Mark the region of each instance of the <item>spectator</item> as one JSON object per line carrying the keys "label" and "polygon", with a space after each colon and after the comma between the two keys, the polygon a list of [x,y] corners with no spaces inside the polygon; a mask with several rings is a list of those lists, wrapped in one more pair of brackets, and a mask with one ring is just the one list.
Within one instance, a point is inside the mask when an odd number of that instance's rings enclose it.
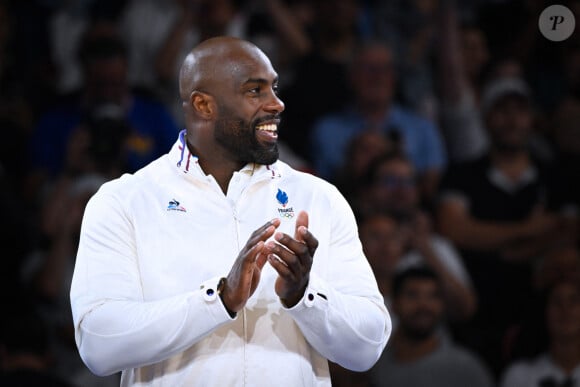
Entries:
{"label": "spectator", "polygon": [[77,97],[47,112],[37,125],[32,146],[32,155],[35,171],[46,176],[53,177],[65,171],[66,145],[87,117],[97,112],[107,115],[112,113],[122,114],[130,127],[126,143],[127,149],[127,166],[129,171],[139,168],[170,148],[177,131],[177,127],[165,107],[155,101],[132,94],[129,89],[127,79],[127,60],[125,47],[119,39],[113,36],[97,36],[86,41],[81,52],[85,82],[84,86]]}
{"label": "spectator", "polygon": [[[312,22],[306,26],[309,39],[308,51],[295,60],[293,83],[281,90],[282,97],[295,113],[286,112],[284,127],[288,128],[284,135],[285,140],[297,154],[312,162],[313,156],[308,139],[315,123],[322,116],[341,110],[350,98],[350,86],[348,80],[348,66],[360,42],[370,37],[369,22],[362,0],[317,0],[311,2],[314,16]],[[338,149],[339,153],[345,149]]]}
{"label": "spectator", "polygon": [[[377,213],[363,219],[360,223],[359,233],[364,252],[376,277],[379,288],[387,306],[390,307],[392,281],[398,264],[399,265],[403,255],[403,242],[402,237],[397,220],[387,214]],[[396,318],[391,313],[393,324],[396,325]]]}
{"label": "spectator", "polygon": [[388,41],[391,46],[396,53],[396,57],[400,59],[397,67],[398,81],[398,93],[401,103],[426,118],[433,121],[437,120],[437,97],[435,93],[435,68],[432,63],[436,53],[441,47],[437,46],[438,21],[437,14],[441,0],[390,0],[392,1],[376,2],[374,12],[372,14],[377,36]]}
{"label": "spectator", "polygon": [[449,318],[453,321],[464,321],[473,315],[476,309],[476,296],[468,273],[458,252],[450,241],[436,234],[432,228],[432,222],[430,213],[422,209],[416,184],[417,177],[414,168],[408,159],[400,154],[394,153],[378,159],[370,169],[370,181],[365,190],[366,194],[361,201],[367,204],[366,210],[361,213],[366,214],[377,211],[391,214],[397,221],[402,248],[402,257],[398,267],[421,264],[427,264],[442,280],[444,299],[446,303]]}
{"label": "spectator", "polygon": [[433,271],[427,268],[411,268],[397,274],[393,281],[393,299],[392,310],[398,317],[398,324],[394,332],[392,341],[374,367],[369,370],[373,386],[406,387],[438,387],[493,386],[492,377],[483,364],[470,352],[439,335],[438,327],[444,318],[444,304],[440,280]]}
{"label": "spectator", "polygon": [[488,140],[482,120],[479,105],[481,86],[484,70],[490,60],[486,37],[482,30],[473,24],[460,24],[457,7],[453,5],[453,1],[444,0],[438,15],[441,33],[439,38],[441,50],[437,56],[437,67],[439,76],[440,116],[441,128],[451,164],[475,158],[484,153],[488,145]]}
{"label": "spectator", "polygon": [[321,176],[331,180],[336,178],[337,169],[343,162],[342,158],[349,142],[358,132],[371,131],[394,135],[412,162],[417,171],[421,193],[428,197],[433,194],[440,175],[445,165],[445,152],[437,130],[432,123],[402,108],[394,102],[395,81],[393,52],[383,42],[369,42],[358,49],[350,68],[350,78],[355,100],[349,108],[341,113],[325,116],[313,127],[312,138],[312,151],[315,171]]}
{"label": "spectator", "polygon": [[374,160],[387,153],[394,150],[394,145],[390,139],[382,133],[371,131],[365,131],[355,135],[349,142],[343,160],[343,164],[337,173],[336,184],[339,189],[351,204],[356,211],[365,204],[359,201],[365,199],[362,194],[365,189],[364,185],[371,166]]}
{"label": "spectator", "polygon": [[479,351],[495,372],[499,372],[505,359],[501,347],[506,328],[521,318],[521,309],[512,306],[525,304],[531,293],[531,270],[533,260],[559,239],[569,237],[565,231],[560,212],[567,204],[557,201],[558,183],[556,172],[534,157],[528,146],[533,123],[533,114],[530,91],[521,79],[497,79],[484,90],[482,101],[482,107],[491,144],[489,152],[475,160],[452,166],[443,180],[438,215],[439,226],[442,233],[458,246],[473,280],[479,300],[478,312],[469,323],[455,330],[466,344]]}
{"label": "spectator", "polygon": [[573,387],[580,386],[580,283],[577,278],[575,281],[563,280],[556,281],[549,289],[544,312],[539,318],[544,321],[544,332],[536,332],[534,339],[538,341],[538,337],[546,337],[547,342],[542,352],[530,359],[521,359],[511,364],[504,373],[501,383],[501,387],[554,387],[558,386]]}

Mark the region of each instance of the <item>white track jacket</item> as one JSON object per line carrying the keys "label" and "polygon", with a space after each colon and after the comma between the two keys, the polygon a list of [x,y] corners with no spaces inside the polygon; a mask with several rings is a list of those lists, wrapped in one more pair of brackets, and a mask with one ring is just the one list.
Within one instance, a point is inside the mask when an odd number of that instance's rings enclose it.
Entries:
{"label": "white track jacket", "polygon": [[[185,146],[182,134],[169,153],[132,175],[127,174],[102,186],[86,206],[71,290],[71,302],[79,352],[87,366],[99,376],[122,371],[121,386],[250,386],[331,386],[327,359],[353,370],[367,370],[379,359],[391,332],[391,321],[369,265],[362,251],[353,214],[348,204],[335,187],[314,176],[294,170],[281,161],[269,166],[249,165],[233,175],[225,196],[213,177],[205,174]],[[258,287],[242,311],[232,320],[215,292],[219,278],[227,275],[235,259],[253,231],[276,216],[282,220],[278,230],[294,236],[295,218],[300,210],[308,211],[310,232],[319,240],[305,297],[293,308],[284,308],[273,289],[278,273],[266,262]]]}

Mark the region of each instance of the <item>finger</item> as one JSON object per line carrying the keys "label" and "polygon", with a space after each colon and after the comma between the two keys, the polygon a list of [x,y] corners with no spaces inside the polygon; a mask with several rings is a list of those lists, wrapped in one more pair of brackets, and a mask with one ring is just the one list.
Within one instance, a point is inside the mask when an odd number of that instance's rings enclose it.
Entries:
{"label": "finger", "polygon": [[283,233],[276,233],[274,237],[280,244],[276,244],[272,251],[291,267],[296,273],[307,271],[309,271],[312,263],[312,256],[306,243],[298,241]]}
{"label": "finger", "polygon": [[264,251],[265,241],[260,241],[250,248],[246,253],[242,255],[242,261],[243,271],[249,273],[253,272],[254,268],[254,264],[258,262],[260,256]]}
{"label": "finger", "polygon": [[300,233],[301,238],[306,245],[308,249],[309,253],[311,257],[314,257],[314,254],[317,249],[319,243],[316,237],[305,227],[300,227],[298,231],[299,235]]}
{"label": "finger", "polygon": [[[303,264],[302,259],[293,252],[289,250],[284,246],[271,241],[267,243],[267,249],[280,260],[283,264],[287,266],[290,271],[296,276],[299,277],[305,272],[309,270],[309,266]],[[305,260],[307,264],[307,259],[305,259]]]}
{"label": "finger", "polygon": [[297,240],[302,241],[300,232],[299,231],[300,227],[308,228],[309,221],[307,212],[305,211],[300,211],[298,214],[296,221],[295,228],[295,234],[294,238]]}
{"label": "finger", "polygon": [[249,249],[260,241],[265,241],[273,235],[276,229],[280,224],[280,219],[274,219],[268,222],[267,222],[259,228],[254,231],[251,235],[246,244],[245,248]]}
{"label": "finger", "polygon": [[255,262],[259,269],[260,270],[262,269],[265,264],[267,260],[267,255],[268,255],[264,248],[257,256]]}
{"label": "finger", "polygon": [[294,274],[286,264],[278,257],[274,254],[268,254],[267,259],[270,264],[283,279],[289,282],[295,282],[296,280]]}

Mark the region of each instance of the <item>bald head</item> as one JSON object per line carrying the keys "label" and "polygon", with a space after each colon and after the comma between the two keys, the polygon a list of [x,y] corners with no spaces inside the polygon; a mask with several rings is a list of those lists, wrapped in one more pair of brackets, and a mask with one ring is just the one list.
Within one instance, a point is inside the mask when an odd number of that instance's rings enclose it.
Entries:
{"label": "bald head", "polygon": [[218,83],[222,83],[228,79],[238,76],[243,68],[245,62],[256,59],[269,61],[265,54],[256,46],[252,43],[238,38],[224,36],[212,38],[204,41],[195,47],[185,59],[180,71],[179,82],[180,94],[182,101],[187,101],[194,90],[198,90],[212,93]]}

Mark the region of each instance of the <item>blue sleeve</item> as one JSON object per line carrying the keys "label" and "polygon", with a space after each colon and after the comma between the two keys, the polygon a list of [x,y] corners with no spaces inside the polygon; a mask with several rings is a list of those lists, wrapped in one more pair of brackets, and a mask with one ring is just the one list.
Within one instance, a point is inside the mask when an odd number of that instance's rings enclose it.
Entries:
{"label": "blue sleeve", "polygon": [[447,158],[442,138],[438,129],[434,124],[428,121],[423,121],[422,140],[422,150],[421,165],[418,165],[418,169],[423,171],[435,169],[436,170],[441,170],[447,165]]}

